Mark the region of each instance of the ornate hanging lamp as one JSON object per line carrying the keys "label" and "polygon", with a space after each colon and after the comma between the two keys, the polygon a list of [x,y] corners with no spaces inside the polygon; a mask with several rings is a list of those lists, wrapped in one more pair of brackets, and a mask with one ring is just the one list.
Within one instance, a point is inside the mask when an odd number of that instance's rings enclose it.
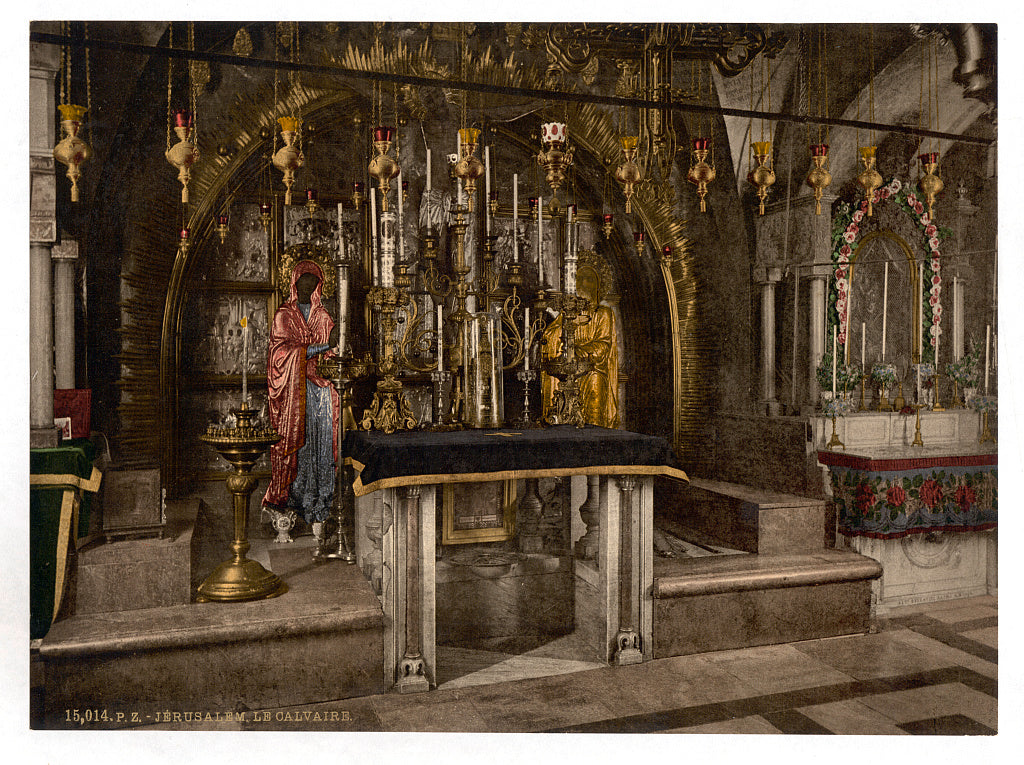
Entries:
{"label": "ornate hanging lamp", "polygon": [[918,185],[925,198],[928,211],[929,221],[933,220],[933,207],[938,195],[944,188],[944,183],[937,174],[939,159],[939,152],[929,152],[918,157],[925,174],[920,179]]}
{"label": "ornate hanging lamp", "polygon": [[700,202],[700,212],[706,212],[706,203],[705,199],[708,189],[708,185],[716,178],[716,169],[706,161],[710,151],[708,138],[695,138],[693,142],[693,160],[687,174],[687,180],[696,186]]}
{"label": "ornate hanging lamp", "polygon": [[873,214],[873,197],[876,190],[882,185],[883,179],[875,167],[877,146],[862,146],[857,149],[864,168],[856,178],[857,184],[864,189],[867,206],[866,212],[869,217]]}
{"label": "ornate hanging lamp", "polygon": [[541,137],[542,149],[537,156],[537,162],[546,170],[546,180],[556,195],[564,180],[568,169],[573,163],[574,149],[567,144],[566,124],[557,122],[543,123],[541,129]]}
{"label": "ornate hanging lamp", "polygon": [[464,189],[467,196],[467,208],[469,212],[473,212],[477,179],[484,175],[485,165],[474,155],[480,133],[480,128],[459,128],[459,158],[454,167],[453,171],[455,176],[464,182]]}
{"label": "ornate hanging lamp", "polygon": [[295,172],[305,164],[305,158],[300,145],[300,131],[303,120],[293,116],[284,116],[277,120],[280,126],[282,140],[284,145],[274,153],[272,161],[274,166],[283,173],[282,179],[286,189],[284,203],[289,206],[292,202],[292,190],[295,180]]}
{"label": "ornate hanging lamp", "polygon": [[748,174],[748,181],[756,187],[759,201],[759,215],[765,215],[765,204],[770,188],[776,181],[776,175],[770,164],[772,142],[768,141],[757,141],[752,143],[752,149],[756,165]]}
{"label": "ornate hanging lamp", "polygon": [[[191,109],[171,109],[173,78],[173,59],[169,59],[168,66],[167,100],[168,104],[168,123],[167,146],[165,157],[170,164],[178,170],[178,181],[182,184],[181,201],[186,206],[189,202],[189,185],[191,178],[191,168],[199,158],[199,152],[195,140],[197,131],[196,122],[196,88],[192,75],[192,68],[188,67],[188,86]],[[189,30],[189,50],[193,46],[194,25],[190,21]],[[171,144],[171,128],[179,140],[175,145]],[[173,47],[173,24],[169,32],[169,44]]]}
{"label": "ornate hanging lamp", "polygon": [[639,140],[639,136],[629,135],[631,136],[620,136],[619,140],[623,153],[623,162],[615,169],[615,179],[622,184],[626,202],[624,211],[628,214],[632,213],[631,200],[634,194],[636,185],[643,181],[643,174],[640,168],[636,163],[636,159]]}
{"label": "ornate hanging lamp", "polygon": [[821,201],[824,191],[832,183],[832,176],[827,167],[829,155],[829,145],[824,143],[811,145],[811,152],[812,166],[806,178],[806,183],[814,190],[815,210],[816,215],[821,215]]}
{"label": "ornate hanging lamp", "polygon": [[[67,167],[67,176],[71,183],[70,198],[72,202],[79,202],[78,180],[81,176],[80,166],[92,157],[91,147],[80,135],[83,118],[91,106],[91,90],[89,68],[88,47],[85,54],[86,88],[86,107],[70,103],[71,95],[71,55],[69,46],[64,46],[61,51],[62,57],[61,65],[62,71],[60,94],[61,103],[57,106],[61,116],[62,139],[54,148],[53,155],[56,160]],[[62,32],[67,36],[69,22],[61,22]],[[86,24],[85,31],[86,38],[88,33]]]}
{"label": "ornate hanging lamp", "polygon": [[400,167],[398,163],[389,153],[393,142],[394,128],[389,126],[377,126],[373,132],[373,146],[375,154],[371,159],[368,166],[368,172],[372,177],[377,178],[381,194],[381,211],[386,213],[389,209],[389,195],[391,181],[400,173]]}

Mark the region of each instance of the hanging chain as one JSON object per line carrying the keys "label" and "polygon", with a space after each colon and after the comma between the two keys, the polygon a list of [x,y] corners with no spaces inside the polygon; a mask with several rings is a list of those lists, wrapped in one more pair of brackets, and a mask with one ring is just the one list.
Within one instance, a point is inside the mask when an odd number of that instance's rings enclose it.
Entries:
{"label": "hanging chain", "polygon": [[[169,56],[168,61],[167,92],[167,120],[166,151],[169,151],[171,147],[171,122],[173,74],[173,57]],[[170,21],[168,33],[168,45],[169,49],[173,49],[173,35],[174,25]]]}
{"label": "hanging chain", "polygon": [[[188,66],[189,108],[191,113],[192,125],[191,135],[193,144],[197,144],[198,128],[197,99],[197,93],[199,86],[194,76],[194,63],[190,56]],[[195,52],[195,38],[194,21],[188,22],[188,49],[190,53]]]}
{"label": "hanging chain", "polygon": [[84,32],[86,43],[84,52],[85,60],[86,94],[86,107],[89,118],[86,125],[88,141],[91,146],[93,139],[91,127],[92,122],[91,103],[91,78],[88,39],[88,21],[84,23]]}

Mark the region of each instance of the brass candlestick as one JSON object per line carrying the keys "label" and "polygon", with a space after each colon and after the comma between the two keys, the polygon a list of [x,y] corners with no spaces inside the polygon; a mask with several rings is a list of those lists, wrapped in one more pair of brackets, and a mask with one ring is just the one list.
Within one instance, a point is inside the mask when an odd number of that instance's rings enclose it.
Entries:
{"label": "brass candlestick", "polygon": [[982,411],[982,433],[978,444],[989,442],[995,443],[995,440],[989,428],[989,422],[988,411]]}
{"label": "brass candlestick", "polygon": [[860,401],[858,411],[868,411],[865,403],[865,387],[868,377],[866,373],[861,375],[860,396]]}
{"label": "brass candlestick", "polygon": [[227,476],[226,485],[233,498],[234,540],[230,546],[234,557],[217,566],[198,588],[198,601],[244,601],[274,597],[287,591],[287,585],[276,575],[268,571],[258,562],[247,558],[246,554],[250,547],[247,537],[248,510],[250,496],[258,481],[251,470],[262,454],[282,437],[271,427],[257,427],[252,424],[256,413],[244,401],[240,408],[232,410],[237,419],[237,427],[217,429],[211,425],[207,432],[199,437],[203,442],[210,444],[233,466],[234,472]]}
{"label": "brass candlestick", "polygon": [[936,369],[933,379],[934,402],[932,407],[932,411],[945,411],[940,399],[940,388],[939,383],[942,376]]}
{"label": "brass candlestick", "polygon": [[924,405],[920,403],[913,404],[916,413],[915,434],[914,440],[911,442],[911,446],[924,446],[921,434],[920,419],[920,410]]}
{"label": "brass candlestick", "polygon": [[903,395],[902,380],[898,381],[898,390],[897,397],[893,401],[893,411],[900,411],[907,405]]}
{"label": "brass candlestick", "polygon": [[830,440],[825,447],[829,450],[833,450],[837,446],[845,451],[845,446],[838,436],[836,426],[836,415],[831,416],[832,426],[832,432]]}

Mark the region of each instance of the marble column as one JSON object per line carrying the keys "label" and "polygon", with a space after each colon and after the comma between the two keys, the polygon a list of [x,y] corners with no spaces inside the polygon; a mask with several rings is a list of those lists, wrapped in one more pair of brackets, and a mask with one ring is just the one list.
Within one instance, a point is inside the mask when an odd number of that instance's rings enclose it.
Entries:
{"label": "marble column", "polygon": [[638,519],[634,499],[639,481],[634,475],[623,475],[616,478],[620,493],[620,537],[618,574],[619,584],[619,624],[616,640],[615,665],[641,664],[643,657],[640,634],[640,562],[638,538]]}
{"label": "marble column", "polygon": [[59,389],[70,389],[75,387],[75,284],[76,262],[78,258],[78,243],[73,240],[67,240],[52,248],[51,253],[54,275],[54,336],[55,362],[55,387]]}
{"label": "marble column", "polygon": [[600,475],[587,476],[587,494],[586,498],[579,508],[579,513],[586,527],[586,533],[575,543],[575,556],[580,559],[594,562],[596,566],[600,569],[600,559],[597,555],[601,532],[600,481]]}
{"label": "marble column", "polygon": [[29,328],[30,400],[30,447],[56,446],[58,434],[53,421],[54,360],[53,355],[53,272],[50,250],[57,238],[55,161],[52,154],[56,133],[55,75],[59,68],[59,49],[54,46],[35,44],[30,46],[30,90],[29,94],[30,126],[29,144],[30,178]]}
{"label": "marble column", "polygon": [[812,407],[816,405],[819,398],[820,390],[817,379],[817,368],[825,352],[826,281],[826,276],[815,273],[810,279],[810,302],[808,334],[809,340],[808,369],[808,404]]}
{"label": "marble column", "polygon": [[403,504],[406,534],[405,547],[406,552],[405,581],[405,646],[403,655],[397,666],[395,688],[400,693],[411,693],[428,691],[430,686],[426,674],[426,668],[422,651],[422,610],[420,568],[421,561],[420,548],[420,498],[421,488],[418,484],[400,488]]}
{"label": "marble column", "polygon": [[755,271],[755,282],[761,286],[761,334],[762,338],[761,379],[761,408],[768,416],[777,416],[781,414],[781,406],[776,397],[775,377],[776,373],[776,353],[775,332],[776,328],[775,305],[775,285],[780,281],[782,273],[781,268],[769,266],[756,266]]}

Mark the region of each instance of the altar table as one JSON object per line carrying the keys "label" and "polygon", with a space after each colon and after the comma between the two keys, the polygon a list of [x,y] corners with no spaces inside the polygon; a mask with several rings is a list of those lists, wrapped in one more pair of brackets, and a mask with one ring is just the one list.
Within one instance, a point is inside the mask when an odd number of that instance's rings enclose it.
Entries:
{"label": "altar table", "polygon": [[577,592],[593,593],[606,661],[618,664],[638,663],[652,657],[653,511],[653,480],[656,474],[684,481],[688,480],[666,439],[597,427],[558,426],[541,429],[466,430],[447,432],[407,432],[349,431],[343,444],[343,458],[356,471],[352,487],[356,495],[356,556],[365,571],[377,567],[386,625],[384,668],[384,684],[400,692],[423,692],[436,685],[435,517],[438,487],[447,483],[586,476],[586,491],[574,490],[569,513],[585,503],[596,515],[586,531],[597,538],[592,559],[574,559]]}

